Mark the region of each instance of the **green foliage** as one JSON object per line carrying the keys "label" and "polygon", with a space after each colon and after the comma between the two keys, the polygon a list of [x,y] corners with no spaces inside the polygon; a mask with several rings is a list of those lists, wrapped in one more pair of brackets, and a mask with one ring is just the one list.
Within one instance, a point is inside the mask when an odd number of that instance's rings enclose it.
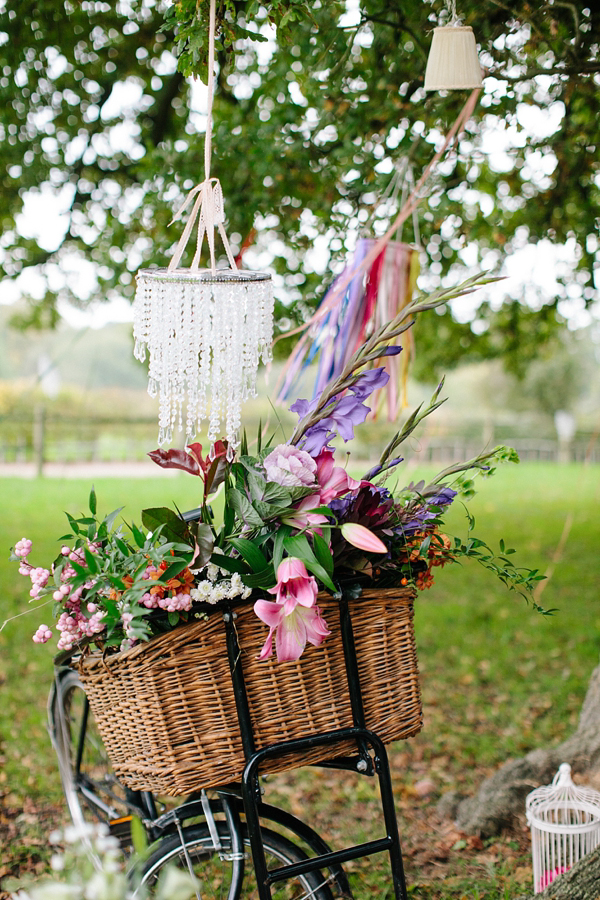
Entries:
{"label": "green foliage", "polygon": [[[70,585],[70,593],[55,602],[53,613],[55,619],[63,613],[74,615],[70,600],[76,591],[84,590],[85,602],[81,604],[81,615],[89,620],[95,612],[102,615],[102,630],[90,636],[106,647],[119,645],[124,636],[138,640],[147,640],[161,626],[150,619],[148,610],[139,602],[149,588],[146,571],[150,564],[161,574],[151,584],[167,589],[169,582],[188,568],[194,554],[190,544],[191,536],[187,524],[168,508],[143,510],[144,524],[154,530],[147,536],[133,523],[128,527],[132,538],[127,538],[123,524],[114,525],[121,509],[117,509],[101,520],[96,517],[97,499],[93,488],[88,499],[91,516],[74,517],[66,513],[71,531],[60,539],[68,542],[71,553],[67,556],[61,552],[53,562],[52,578],[38,596],[52,595],[62,583]],[[169,615],[169,625],[179,624],[179,612]],[[11,561],[18,562],[19,558],[11,553]],[[125,624],[124,614],[128,615],[129,621]],[[91,611],[87,605],[94,603]]]}
{"label": "green foliage", "polygon": [[[216,15],[216,41],[220,49],[233,53],[237,42],[248,41],[266,42],[268,38],[260,30],[265,23],[281,27],[310,15],[311,0],[277,0],[267,3],[249,0],[240,11],[240,3],[233,0],[222,0]],[[166,8],[164,30],[175,32],[178,60],[178,70],[187,76],[198,76],[206,82],[208,54],[208,28],[210,0],[182,0]]]}
{"label": "green foliage", "polygon": [[[33,267],[47,282],[41,300],[33,297],[21,323],[53,322],[58,294],[81,304],[70,276],[61,287],[52,273],[66,257],[90,260],[98,266],[93,299],[132,295],[137,267],[166,260],[178,235],[167,227],[175,203],[202,177],[203,149],[183,72],[203,75],[206,57],[207,1],[183,0],[164,9],[135,0],[126,6],[39,1],[22,4],[8,0],[0,14],[2,78],[0,82],[0,122],[4,153],[1,180],[3,244],[2,274],[12,278]],[[389,220],[376,201],[390,180],[389,168],[408,157],[419,174],[430,159],[436,136],[449,127],[465,98],[459,93],[424,95],[422,82],[431,29],[446,15],[443,1],[393,0],[385,4],[363,0],[356,21],[345,18],[344,2],[225,0],[219,3],[218,83],[214,114],[213,170],[222,181],[234,252],[258,229],[257,249],[274,252],[274,268],[283,279],[292,306],[276,305],[281,329],[305,318],[331,280],[314,271],[309,254],[317,234],[324,236],[333,268],[345,254],[347,231],[364,227],[374,213],[377,233]],[[477,264],[495,265],[526,240],[574,241],[578,256],[575,288],[587,305],[594,301],[592,275],[597,253],[598,160],[597,141],[600,13],[592,5],[511,3],[510,13],[494,0],[464,0],[459,9],[465,24],[473,26],[489,78],[478,111],[422,206],[421,225],[428,279],[435,285],[471,242],[477,249]],[[502,356],[518,370],[563,322],[558,307],[572,278],[566,273],[556,297],[535,313],[507,286],[508,302],[497,313],[487,304],[479,309],[477,329],[455,320],[451,311],[425,317],[419,327],[419,374],[451,365],[460,357]],[[42,248],[32,236],[20,234],[18,220],[26,195],[41,188],[61,197],[65,218],[53,244]],[[486,147],[490,128],[515,127],[502,172]],[[536,132],[522,141],[523,128],[539,111],[552,110],[557,124],[553,133]],[[117,101],[124,86],[137,97],[122,109]],[[259,40],[271,34],[277,27],[277,44]],[[132,140],[116,140],[125,127]]]}

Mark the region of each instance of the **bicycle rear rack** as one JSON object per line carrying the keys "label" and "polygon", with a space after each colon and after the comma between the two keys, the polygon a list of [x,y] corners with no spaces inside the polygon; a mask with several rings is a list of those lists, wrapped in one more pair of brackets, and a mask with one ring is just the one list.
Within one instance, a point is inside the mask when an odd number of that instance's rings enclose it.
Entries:
{"label": "bicycle rear rack", "polygon": [[[230,669],[246,764],[242,780],[242,796],[257,883],[259,900],[272,900],[270,885],[308,872],[327,868],[338,869],[342,863],[384,851],[389,854],[395,900],[408,900],[387,753],[381,739],[366,727],[352,625],[347,603],[342,593],[340,598],[340,622],[353,723],[353,726],[270,745],[259,750],[256,749],[241,660],[241,654],[234,623],[235,613],[230,607],[224,614],[225,629]],[[326,852],[308,859],[269,870],[267,866],[261,834],[259,810],[261,794],[258,778],[260,764],[291,752],[307,750],[316,746],[331,746],[333,754],[335,746],[350,739],[357,741],[357,757],[335,757],[320,765],[354,770],[362,774],[378,775],[383,816],[386,833],[384,837],[339,850]],[[352,896],[344,876],[344,893],[348,898]],[[372,747],[373,757],[368,751]]]}

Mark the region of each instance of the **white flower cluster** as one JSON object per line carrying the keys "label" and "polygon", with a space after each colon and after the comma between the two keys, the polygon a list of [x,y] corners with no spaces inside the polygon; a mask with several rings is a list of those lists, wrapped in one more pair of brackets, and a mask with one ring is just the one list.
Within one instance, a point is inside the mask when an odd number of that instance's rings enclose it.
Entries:
{"label": "white flower cluster", "polygon": [[214,604],[226,599],[232,599],[236,597],[247,599],[251,594],[251,589],[243,584],[241,577],[238,573],[233,573],[230,578],[217,581],[220,575],[228,575],[229,573],[210,563],[206,568],[206,580],[200,582],[197,587],[192,589],[190,593],[193,601]]}
{"label": "white flower cluster", "polygon": [[[50,844],[64,844],[64,850],[52,856],[51,867],[61,880],[44,881],[13,894],[13,900],[150,900],[145,886],[133,885],[125,870],[125,862],[117,839],[111,836],[107,826],[83,824],[79,827],[69,826],[62,832],[52,832],[49,838]],[[189,900],[198,894],[199,883],[195,877],[173,866],[168,866],[162,871],[152,897],[156,900]]]}

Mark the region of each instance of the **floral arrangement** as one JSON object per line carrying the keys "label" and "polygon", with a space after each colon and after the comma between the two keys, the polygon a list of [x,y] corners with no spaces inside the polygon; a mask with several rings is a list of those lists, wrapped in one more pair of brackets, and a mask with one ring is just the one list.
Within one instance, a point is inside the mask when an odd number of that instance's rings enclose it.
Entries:
{"label": "floral arrangement", "polygon": [[[352,441],[355,426],[365,421],[371,409],[366,402],[374,391],[386,384],[385,358],[402,352],[396,339],[413,324],[413,315],[457,297],[490,280],[478,275],[457,287],[409,304],[389,323],[374,332],[341,372],[314,401],[298,400],[290,407],[300,418],[292,435],[285,443],[262,442],[261,427],[252,454],[245,433],[237,450],[218,440],[205,458],[199,442],[182,449],[156,450],[148,454],[159,466],[182,469],[201,480],[201,505],[190,515],[166,508],[143,510],[142,526],[117,524],[119,509],[99,521],[95,492],[90,493],[90,515],[69,518],[70,531],[51,569],[36,567],[30,561],[32,543],[24,538],[15,545],[12,557],[20,563],[20,572],[31,579],[31,599],[52,595],[60,650],[70,650],[82,641],[93,641],[102,648],[126,648],[189,620],[205,616],[215,604],[240,602],[257,593],[253,610],[268,628],[260,659],[271,657],[274,644],[279,661],[299,659],[307,643],[317,646],[331,634],[317,602],[319,591],[359,593],[366,586],[412,586],[421,590],[431,587],[435,569],[464,557],[473,557],[528,600],[540,576],[537,571],[515,567],[502,541],[498,555],[472,533],[474,522],[468,514],[469,534],[466,540],[445,534],[443,517],[455,498],[473,495],[473,474],[491,475],[499,461],[519,461],[515,451],[502,446],[443,471],[430,482],[388,487],[392,475],[397,483],[401,445],[423,419],[441,406],[442,381],[426,408],[418,407],[384,448],[376,465],[356,480],[337,461],[333,440]],[[52,629],[43,623],[32,638],[41,644],[52,638]],[[212,504],[217,494],[223,494],[223,519],[217,523]]]}
{"label": "floral arrangement", "polygon": [[[50,863],[54,875],[31,885],[22,885],[20,890],[11,896],[16,900],[146,900],[150,893],[144,885],[136,884],[124,869],[123,856],[117,839],[110,834],[107,824],[82,824],[78,826],[68,826],[62,831],[53,831],[49,836],[49,842],[54,848]],[[156,900],[189,900],[196,895],[200,884],[195,877],[173,865],[164,868],[152,893]]]}

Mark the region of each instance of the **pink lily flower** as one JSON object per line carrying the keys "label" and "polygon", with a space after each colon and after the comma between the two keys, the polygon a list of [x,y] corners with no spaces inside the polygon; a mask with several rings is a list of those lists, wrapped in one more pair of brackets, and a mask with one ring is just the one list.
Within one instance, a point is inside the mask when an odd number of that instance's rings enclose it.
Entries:
{"label": "pink lily flower", "polygon": [[307,511],[323,505],[320,494],[312,494],[302,499],[295,507],[290,510],[290,514],[281,519],[282,523],[289,525],[299,530],[310,529],[318,530],[321,525],[329,525],[330,521],[325,515],[318,513],[312,513]]}
{"label": "pink lily flower", "polygon": [[301,655],[308,641],[317,647],[330,633],[316,602],[318,589],[316,579],[309,575],[303,562],[299,558],[287,557],[279,565],[277,571],[277,585],[268,592],[276,595],[276,601],[258,599],[254,605],[255,614],[270,628],[269,633],[258,657],[261,661],[268,658],[272,655],[273,636],[276,635],[276,645],[277,657],[279,661],[297,660]]}
{"label": "pink lily flower", "polygon": [[369,529],[364,526],[357,523],[350,523],[346,522],[341,527],[341,532],[344,539],[354,546],[367,552],[380,553],[387,553],[388,549],[384,543]]}
{"label": "pink lily flower", "polygon": [[269,589],[269,593],[276,595],[276,604],[283,604],[285,616],[291,614],[298,604],[309,609],[315,605],[318,588],[315,576],[309,575],[304,564],[300,559],[293,557],[286,557],[279,565],[277,571],[277,583],[275,588]]}
{"label": "pink lily flower", "polygon": [[319,486],[320,504],[326,505],[333,499],[360,487],[361,482],[351,478],[343,468],[334,466],[334,451],[326,448],[321,451],[316,459],[317,469],[316,475]]}
{"label": "pink lily flower", "polygon": [[256,615],[270,627],[269,633],[258,657],[259,660],[265,660],[273,654],[273,635],[276,634],[276,645],[277,659],[281,662],[297,660],[303,654],[307,641],[318,647],[331,632],[330,632],[318,606],[306,607],[298,604],[292,612],[286,615],[284,604],[260,599],[255,602],[254,609]]}

